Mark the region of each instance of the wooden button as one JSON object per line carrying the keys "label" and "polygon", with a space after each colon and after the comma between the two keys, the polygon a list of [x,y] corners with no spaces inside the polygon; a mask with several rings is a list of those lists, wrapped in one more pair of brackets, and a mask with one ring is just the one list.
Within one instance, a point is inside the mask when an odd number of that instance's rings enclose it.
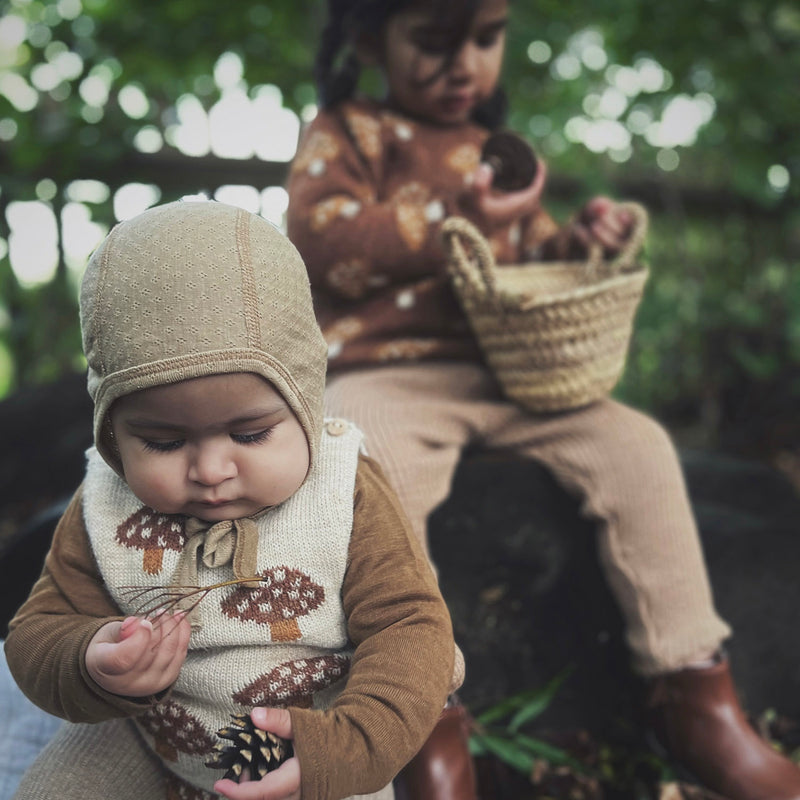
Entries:
{"label": "wooden button", "polygon": [[339,436],[345,433],[348,429],[348,425],[346,421],[339,419],[332,419],[327,422],[325,427],[329,435],[335,436]]}

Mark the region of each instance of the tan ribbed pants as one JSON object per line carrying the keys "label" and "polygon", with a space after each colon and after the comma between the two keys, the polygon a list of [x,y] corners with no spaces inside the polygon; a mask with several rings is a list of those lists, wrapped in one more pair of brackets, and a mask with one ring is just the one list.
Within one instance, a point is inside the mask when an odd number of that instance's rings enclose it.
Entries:
{"label": "tan ribbed pants", "polygon": [[580,499],[582,512],[597,522],[601,565],[623,615],[634,668],[644,676],[675,670],[717,649],[731,631],[715,612],[705,564],[680,465],[668,434],[650,417],[608,399],[579,410],[559,414],[531,415],[500,396],[495,381],[481,365],[439,362],[420,365],[383,367],[332,376],[326,394],[326,413],[352,420],[365,432],[367,452],[379,462],[394,485],[416,532],[425,545],[427,516],[449,495],[454,472],[465,446],[510,451],[544,464],[561,485]]}

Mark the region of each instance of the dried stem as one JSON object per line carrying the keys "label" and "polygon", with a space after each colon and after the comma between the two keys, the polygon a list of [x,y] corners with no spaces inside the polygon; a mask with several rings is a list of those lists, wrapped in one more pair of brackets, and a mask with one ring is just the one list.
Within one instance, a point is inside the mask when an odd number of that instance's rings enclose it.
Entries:
{"label": "dried stem", "polygon": [[[155,586],[151,587],[131,586],[120,587],[122,596],[129,602],[138,604],[135,608],[133,613],[138,616],[149,618],[165,613],[172,613],[178,610],[184,611],[188,614],[196,608],[208,594],[217,589],[253,582],[257,582],[262,579],[258,576],[248,578],[234,579],[205,586]],[[188,607],[184,601],[189,601]]]}

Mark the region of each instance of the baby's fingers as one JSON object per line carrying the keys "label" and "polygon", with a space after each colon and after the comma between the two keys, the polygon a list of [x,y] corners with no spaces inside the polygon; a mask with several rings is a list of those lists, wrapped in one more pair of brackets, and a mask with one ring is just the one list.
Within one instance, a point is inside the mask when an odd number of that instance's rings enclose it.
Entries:
{"label": "baby's fingers", "polygon": [[174,613],[161,613],[150,619],[153,625],[154,639],[154,644],[159,647],[166,645],[170,645],[174,646],[176,642],[180,642],[184,633],[190,630],[190,625],[186,617],[186,612],[179,611]]}
{"label": "baby's fingers", "polygon": [[97,669],[102,673],[110,676],[128,673],[142,661],[149,661],[148,652],[154,627],[150,621],[136,618],[130,618],[121,623],[112,623],[100,629],[92,641],[94,662]]}
{"label": "baby's fingers", "polygon": [[120,689],[128,686],[131,676],[141,672],[141,662],[152,660],[151,644],[152,626],[149,622],[138,619],[126,623],[110,622],[97,631],[90,642],[85,655],[85,663],[88,673],[95,682],[108,691],[120,694]]}
{"label": "baby's fingers", "polygon": [[290,712],[286,709],[263,707],[257,707],[252,710],[250,715],[254,724],[261,729],[275,734],[285,739],[293,739],[293,731]]}
{"label": "baby's fingers", "polygon": [[214,790],[231,800],[299,800],[301,777],[299,763],[297,757],[292,757],[277,769],[258,781],[251,781],[238,784],[231,780],[225,779],[217,781],[214,785]]}
{"label": "baby's fingers", "polygon": [[191,631],[191,627],[183,612],[172,615],[165,615],[157,619],[154,626],[152,651],[153,659],[149,666],[151,670],[161,672],[166,675],[172,674],[176,677],[186,657]]}

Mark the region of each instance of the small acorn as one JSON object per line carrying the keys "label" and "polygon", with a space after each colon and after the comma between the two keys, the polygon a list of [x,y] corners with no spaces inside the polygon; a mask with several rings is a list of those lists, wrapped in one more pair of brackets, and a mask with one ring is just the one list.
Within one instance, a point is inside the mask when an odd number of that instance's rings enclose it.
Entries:
{"label": "small acorn", "polygon": [[534,179],[538,168],[537,158],[531,146],[519,135],[511,131],[497,131],[489,136],[484,144],[481,155],[481,161],[490,165],[494,171],[492,187],[505,192],[517,191],[528,187]]}
{"label": "small acorn", "polygon": [[258,780],[277,768],[293,755],[293,749],[290,741],[256,727],[248,714],[232,715],[232,724],[217,731],[217,736],[232,743],[217,742],[213,757],[204,764],[210,768],[227,770],[222,778],[239,781],[247,768],[251,780]]}

